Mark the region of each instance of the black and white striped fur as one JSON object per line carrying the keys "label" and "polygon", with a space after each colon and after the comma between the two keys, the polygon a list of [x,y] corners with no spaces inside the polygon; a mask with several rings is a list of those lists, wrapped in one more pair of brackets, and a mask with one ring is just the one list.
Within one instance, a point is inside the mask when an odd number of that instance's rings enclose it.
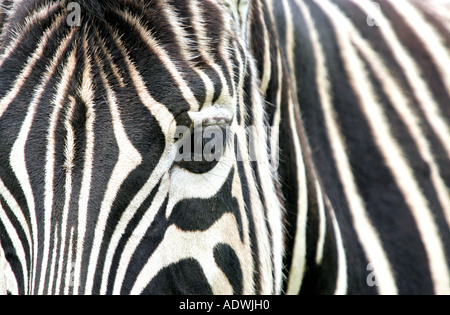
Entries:
{"label": "black and white striped fur", "polygon": [[279,147],[281,159],[280,174],[287,213],[288,245],[285,261],[289,276],[286,288],[288,293],[357,294],[450,294],[450,51],[449,4],[437,1],[380,1],[358,0],[298,0],[264,1],[254,2],[253,29],[263,29],[253,41],[253,47],[262,81],[261,88],[280,128]]}
{"label": "black and white striped fur", "polygon": [[[70,26],[67,22],[69,1],[3,1],[3,27],[0,66],[0,195],[1,293],[24,294],[271,294],[281,292],[282,274],[282,244],[281,207],[276,194],[268,158],[262,104],[253,58],[248,54],[246,41],[241,38],[239,19],[235,20],[233,6],[213,1],[79,1],[81,16],[80,26]],[[229,123],[232,135],[219,162],[175,162],[179,142],[175,132],[178,126],[190,127],[195,123],[213,125],[225,122],[228,117],[235,117]],[[249,118],[254,121],[258,135],[251,148],[258,156],[260,164],[251,163],[248,157],[250,149],[243,126]]]}
{"label": "black and white striped fur", "polygon": [[[449,45],[448,6],[432,1],[426,6],[419,1],[379,1],[381,12],[368,0],[130,1],[81,1],[83,21],[78,29],[55,23],[57,15],[66,16],[64,1],[42,6],[23,1],[4,3],[1,68],[0,143],[1,264],[4,276],[1,288],[10,293],[224,293],[409,294],[448,294],[450,289],[449,174]],[[215,167],[200,174],[196,164],[174,166],[169,157],[156,166],[159,157],[169,155],[172,142],[168,118],[171,114],[179,126],[192,121],[182,112],[196,112],[213,104],[233,110],[236,149]],[[245,134],[239,133],[247,126],[256,126],[261,134],[256,144],[259,162],[236,162],[236,151],[248,151]],[[50,21],[57,27],[42,53],[35,49]],[[277,174],[268,164],[280,156]],[[38,52],[36,61],[27,57],[27,50]],[[271,126],[269,139],[265,139],[262,127]],[[14,82],[25,82],[17,90],[11,89]],[[28,72],[19,72],[34,61]],[[23,19],[31,11],[35,18]],[[282,270],[286,275],[282,289]],[[132,109],[128,103],[141,105]]]}

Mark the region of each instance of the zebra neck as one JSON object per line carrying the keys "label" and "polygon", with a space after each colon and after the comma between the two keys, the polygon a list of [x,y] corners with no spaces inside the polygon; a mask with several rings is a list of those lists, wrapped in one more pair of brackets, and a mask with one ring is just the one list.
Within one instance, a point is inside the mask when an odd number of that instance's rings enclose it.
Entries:
{"label": "zebra neck", "polygon": [[[292,139],[298,139],[299,152],[292,150],[288,151],[288,146],[280,144],[281,147],[286,147],[281,155],[297,153],[295,159],[290,159],[290,164],[282,166],[280,170],[280,181],[284,183],[282,195],[285,202],[285,239],[291,252],[286,252],[285,259],[285,273],[289,275],[288,280],[285,284],[286,294],[346,294],[348,280],[347,267],[348,263],[343,243],[341,228],[336,218],[335,210],[331,204],[317,176],[307,140],[305,139],[300,117],[297,112],[294,119],[296,127],[289,130]],[[355,239],[354,244],[350,241],[351,246],[358,246]],[[291,161],[297,161],[296,165]]]}
{"label": "zebra neck", "polygon": [[[289,294],[297,294],[302,292],[328,294],[345,294],[347,290],[347,276],[346,259],[340,229],[333,209],[316,174],[311,152],[301,117],[300,108],[297,98],[295,71],[290,54],[289,36],[290,20],[281,1],[253,1],[249,16],[249,45],[258,69],[261,92],[265,100],[265,109],[266,121],[270,129],[269,147],[272,159],[279,159],[277,173],[279,197],[285,208],[284,224],[286,248],[291,249],[285,253],[284,262],[286,278],[284,289]],[[287,45],[279,45],[285,41]]]}

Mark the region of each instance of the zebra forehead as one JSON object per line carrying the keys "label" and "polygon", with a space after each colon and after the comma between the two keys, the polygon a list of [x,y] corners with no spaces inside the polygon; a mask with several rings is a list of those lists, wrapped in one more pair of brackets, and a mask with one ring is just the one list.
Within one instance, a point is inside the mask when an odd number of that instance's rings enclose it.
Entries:
{"label": "zebra forehead", "polygon": [[[120,104],[126,95],[141,93],[140,88],[147,90],[156,101],[166,106],[181,125],[189,125],[192,121],[182,113],[199,111],[203,107],[219,103],[224,104],[229,108],[233,107],[232,95],[238,84],[241,71],[236,70],[238,65],[247,63],[236,59],[247,57],[235,31],[230,6],[242,7],[239,2],[221,1],[154,0],[150,1],[129,0],[123,1],[109,0],[107,1],[76,1],[79,5],[80,25],[71,26],[69,22],[71,1],[27,1],[10,8],[9,22],[4,26],[13,33],[21,34],[3,41],[3,49],[14,51],[15,47],[28,42],[26,49],[34,49],[32,42],[39,42],[47,36],[49,41],[56,43],[66,34],[70,32],[73,40],[67,50],[78,50],[77,68],[71,88],[77,90],[79,98],[86,104],[102,101],[92,93],[96,87],[103,85],[98,74],[105,73],[109,84],[115,91]],[[135,84],[130,66],[135,68],[137,74],[141,76],[143,85]],[[62,76],[63,69],[59,67],[55,70]],[[88,72],[92,72],[93,76],[89,78]]]}
{"label": "zebra forehead", "polygon": [[[34,0],[20,2],[20,5],[13,5],[2,7],[2,13],[7,15],[7,19],[1,20],[0,25],[5,29],[2,40],[2,45],[7,46],[23,33],[42,31],[54,21],[60,17],[65,18],[67,23],[62,27],[77,27],[80,32],[91,31],[96,27],[103,28],[108,25],[121,36],[127,35],[121,25],[127,22],[135,27],[139,25],[159,43],[157,44],[177,54],[178,59],[182,57],[199,62],[199,52],[197,46],[201,46],[210,54],[219,54],[221,46],[229,47],[229,41],[234,39],[239,21],[234,9],[230,8],[230,0],[222,0],[218,1],[202,0],[191,1],[157,0],[148,1],[134,0],[118,1],[120,0],[90,1],[80,0],[73,3],[69,0],[59,1],[50,1]],[[236,8],[242,6],[236,4]]]}
{"label": "zebra forehead", "polygon": [[[105,74],[112,79],[113,87],[127,87],[126,69],[124,58],[129,57],[131,62],[145,82],[155,86],[156,99],[165,105],[172,104],[175,117],[188,110],[197,111],[204,105],[232,102],[231,97],[239,79],[239,74],[236,68],[239,62],[236,58],[246,58],[234,27],[228,7],[222,5],[223,1],[129,1],[79,1],[80,25],[75,27],[74,38],[79,47],[80,55],[84,55],[88,63],[95,63],[96,57],[103,63]],[[52,2],[37,5],[33,2],[27,3],[30,12],[22,19],[23,26],[18,22],[13,27],[22,31],[26,29],[38,38],[57,18],[64,19],[72,14],[66,0],[56,5]],[[79,88],[83,100],[92,99],[86,92],[89,84],[81,74],[82,81]],[[58,32],[74,28],[63,22]],[[13,12],[18,16],[28,11],[21,8],[19,12]],[[172,98],[179,94],[177,89],[181,89],[182,99]],[[16,16],[15,21],[22,20]]]}

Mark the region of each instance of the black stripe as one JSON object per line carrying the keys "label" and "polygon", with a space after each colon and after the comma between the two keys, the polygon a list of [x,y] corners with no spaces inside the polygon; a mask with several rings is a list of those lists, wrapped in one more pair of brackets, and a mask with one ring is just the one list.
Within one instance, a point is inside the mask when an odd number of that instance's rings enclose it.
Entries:
{"label": "black stripe", "polygon": [[23,295],[29,292],[24,292],[25,288],[25,281],[28,281],[28,279],[23,279],[23,271],[18,257],[15,249],[8,233],[7,232],[5,227],[2,221],[0,221],[0,244],[5,254],[5,258],[10,266],[12,271],[14,274],[17,281],[18,289],[20,295]]}

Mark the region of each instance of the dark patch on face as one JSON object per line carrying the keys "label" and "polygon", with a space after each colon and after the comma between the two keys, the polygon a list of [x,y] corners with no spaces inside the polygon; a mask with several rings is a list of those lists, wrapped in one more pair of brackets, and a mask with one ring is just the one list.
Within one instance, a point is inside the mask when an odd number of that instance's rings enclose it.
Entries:
{"label": "dark patch on face", "polygon": [[184,231],[205,231],[218,221],[225,213],[230,213],[234,214],[238,225],[240,238],[243,240],[243,236],[242,219],[239,210],[238,200],[231,195],[233,178],[234,178],[234,170],[232,170],[222,188],[215,197],[203,200],[204,199],[195,199],[183,200],[175,206],[169,221],[169,225],[175,224],[179,228]]}
{"label": "dark patch on face", "polygon": [[154,295],[160,294],[179,295],[212,295],[213,293],[205,275],[199,263],[193,259],[186,259],[162,269],[158,274],[149,284],[143,292],[143,294]]}
{"label": "dark patch on face", "polygon": [[229,280],[233,288],[233,293],[236,295],[242,295],[243,287],[243,275],[241,267],[240,262],[236,253],[229,245],[224,244],[220,244],[215,247],[214,252],[214,256],[216,263],[224,273]]}

